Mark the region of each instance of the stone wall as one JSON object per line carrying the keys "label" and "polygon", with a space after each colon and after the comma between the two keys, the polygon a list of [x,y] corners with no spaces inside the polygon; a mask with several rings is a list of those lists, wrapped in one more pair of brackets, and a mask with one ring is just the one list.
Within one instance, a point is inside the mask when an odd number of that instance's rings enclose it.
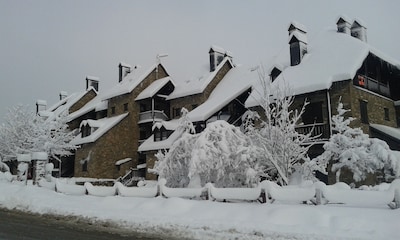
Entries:
{"label": "stone wall", "polygon": [[[130,166],[129,162],[121,166],[119,171],[115,163],[119,160],[131,157],[135,153],[130,144],[129,133],[131,128],[130,125],[128,116],[93,143],[82,144],[81,148],[76,150],[75,159],[75,166],[74,177],[110,178],[114,179],[126,173]],[[90,155],[87,166],[87,171],[82,171],[82,165],[80,161],[88,157]]]}

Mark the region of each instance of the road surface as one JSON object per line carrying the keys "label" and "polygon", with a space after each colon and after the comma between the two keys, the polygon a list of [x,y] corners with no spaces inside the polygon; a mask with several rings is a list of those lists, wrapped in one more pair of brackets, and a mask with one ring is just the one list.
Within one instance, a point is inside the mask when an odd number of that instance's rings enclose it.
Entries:
{"label": "road surface", "polygon": [[151,240],[158,239],[165,239],[165,236],[146,236],[142,234],[115,228],[106,224],[91,224],[90,222],[67,217],[45,216],[36,215],[15,211],[6,210],[0,208],[0,239],[15,240],[54,240],[52,239],[63,240],[80,239],[91,240],[122,239],[120,240],[131,239]]}

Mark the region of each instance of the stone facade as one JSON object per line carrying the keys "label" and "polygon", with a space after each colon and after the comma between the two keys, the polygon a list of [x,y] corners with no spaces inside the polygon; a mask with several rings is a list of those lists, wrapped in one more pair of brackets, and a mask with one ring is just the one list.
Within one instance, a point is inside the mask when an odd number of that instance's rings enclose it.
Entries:
{"label": "stone facade", "polygon": [[[139,124],[138,126],[140,108],[139,104],[135,102],[135,98],[154,81],[168,76],[166,70],[159,64],[157,74],[155,69],[146,77],[140,83],[132,92],[114,97],[110,98],[108,102],[107,117],[114,117],[129,112],[129,114],[118,124],[111,129],[94,143],[84,144],[76,151],[75,164],[75,176],[102,178],[116,178],[125,174],[128,169],[136,167],[138,163],[138,156],[137,152],[139,141]],[[125,158],[131,158],[131,161],[122,165],[119,172],[114,162]],[[88,156],[91,153],[87,171],[82,171],[82,165],[80,161]]]}
{"label": "stone facade", "polygon": [[[85,177],[102,178],[115,179],[122,175],[124,175],[131,165],[131,161],[121,165],[119,170],[115,163],[119,160],[133,156],[135,152],[131,146],[130,137],[125,133],[130,131],[129,114],[128,116],[102,136],[95,142],[84,144],[80,148],[76,150],[75,159],[75,166],[74,177]],[[84,170],[82,160],[87,159],[87,171]]]}

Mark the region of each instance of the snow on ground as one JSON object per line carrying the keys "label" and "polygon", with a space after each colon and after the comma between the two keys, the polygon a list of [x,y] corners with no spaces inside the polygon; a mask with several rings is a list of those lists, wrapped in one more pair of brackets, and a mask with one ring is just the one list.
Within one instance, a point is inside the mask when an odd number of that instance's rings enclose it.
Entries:
{"label": "snow on ground", "polygon": [[233,203],[227,203],[202,200],[191,200],[176,198],[167,199],[162,197],[150,198],[141,198],[114,196],[105,197],[64,195],[48,189],[35,186],[27,186],[0,181],[0,206],[9,209],[15,209],[42,214],[51,214],[82,217],[94,222],[111,222],[122,228],[133,229],[140,232],[159,234],[166,234],[170,237],[190,239],[400,239],[400,209],[392,210],[386,206],[362,207],[329,204],[320,206],[296,204],[287,204]]}

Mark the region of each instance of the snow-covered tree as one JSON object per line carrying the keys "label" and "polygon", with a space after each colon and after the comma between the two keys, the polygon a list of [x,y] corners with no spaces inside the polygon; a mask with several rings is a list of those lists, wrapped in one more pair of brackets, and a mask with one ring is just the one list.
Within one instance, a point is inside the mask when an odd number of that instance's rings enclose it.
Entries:
{"label": "snow-covered tree", "polygon": [[5,122],[0,129],[0,154],[6,161],[16,159],[16,155],[19,154],[37,152],[45,152],[50,156],[54,158],[71,154],[70,151],[77,148],[69,142],[74,138],[73,132],[69,131],[65,119],[65,115],[58,117],[54,120],[50,121],[45,121],[42,117],[38,116],[33,112],[29,110],[27,106],[19,106],[9,109],[7,116],[6,114]]}
{"label": "snow-covered tree", "polygon": [[[307,153],[309,148],[311,147],[310,142],[315,138],[308,134],[304,134],[298,133],[295,129],[300,120],[305,108],[308,103],[306,101],[300,110],[290,108],[294,101],[294,97],[290,90],[289,86],[285,84],[280,85],[272,83],[265,71],[261,68],[259,71],[259,80],[261,81],[262,87],[260,94],[261,98],[259,105],[262,109],[261,116],[253,112],[245,115],[249,120],[245,120],[245,131],[254,146],[257,146],[259,150],[259,160],[264,169],[265,176],[270,179],[277,181],[286,186],[289,182],[289,178],[297,165],[309,160]],[[258,122],[259,126],[255,127],[250,123],[253,121]]]}
{"label": "snow-covered tree", "polygon": [[154,166],[150,171],[155,173],[159,175],[159,178],[165,178],[167,181],[167,186],[172,187],[185,187],[189,184],[190,180],[188,175],[189,173],[189,167],[191,159],[191,154],[194,143],[197,139],[197,135],[190,134],[195,132],[192,122],[188,119],[187,115],[188,111],[183,107],[181,110],[181,117],[179,121],[179,124],[176,130],[178,135],[181,135],[173,144],[169,150],[160,151],[155,155],[157,159]]}
{"label": "snow-covered tree", "polygon": [[384,171],[386,177],[395,176],[399,176],[400,170],[394,154],[389,148],[386,142],[378,139],[371,138],[359,128],[352,128],[348,125],[355,119],[351,117],[345,117],[345,114],[350,111],[343,108],[343,104],[340,100],[337,109],[338,114],[332,117],[332,129],[335,133],[330,138],[328,142],[324,144],[324,153],[313,160],[314,165],[322,172],[328,173],[326,171],[329,162],[332,162],[331,171],[336,173],[336,181],[339,182],[342,171],[342,169],[346,169],[352,172],[354,181],[357,182],[364,180],[368,173],[375,173],[379,171]]}

